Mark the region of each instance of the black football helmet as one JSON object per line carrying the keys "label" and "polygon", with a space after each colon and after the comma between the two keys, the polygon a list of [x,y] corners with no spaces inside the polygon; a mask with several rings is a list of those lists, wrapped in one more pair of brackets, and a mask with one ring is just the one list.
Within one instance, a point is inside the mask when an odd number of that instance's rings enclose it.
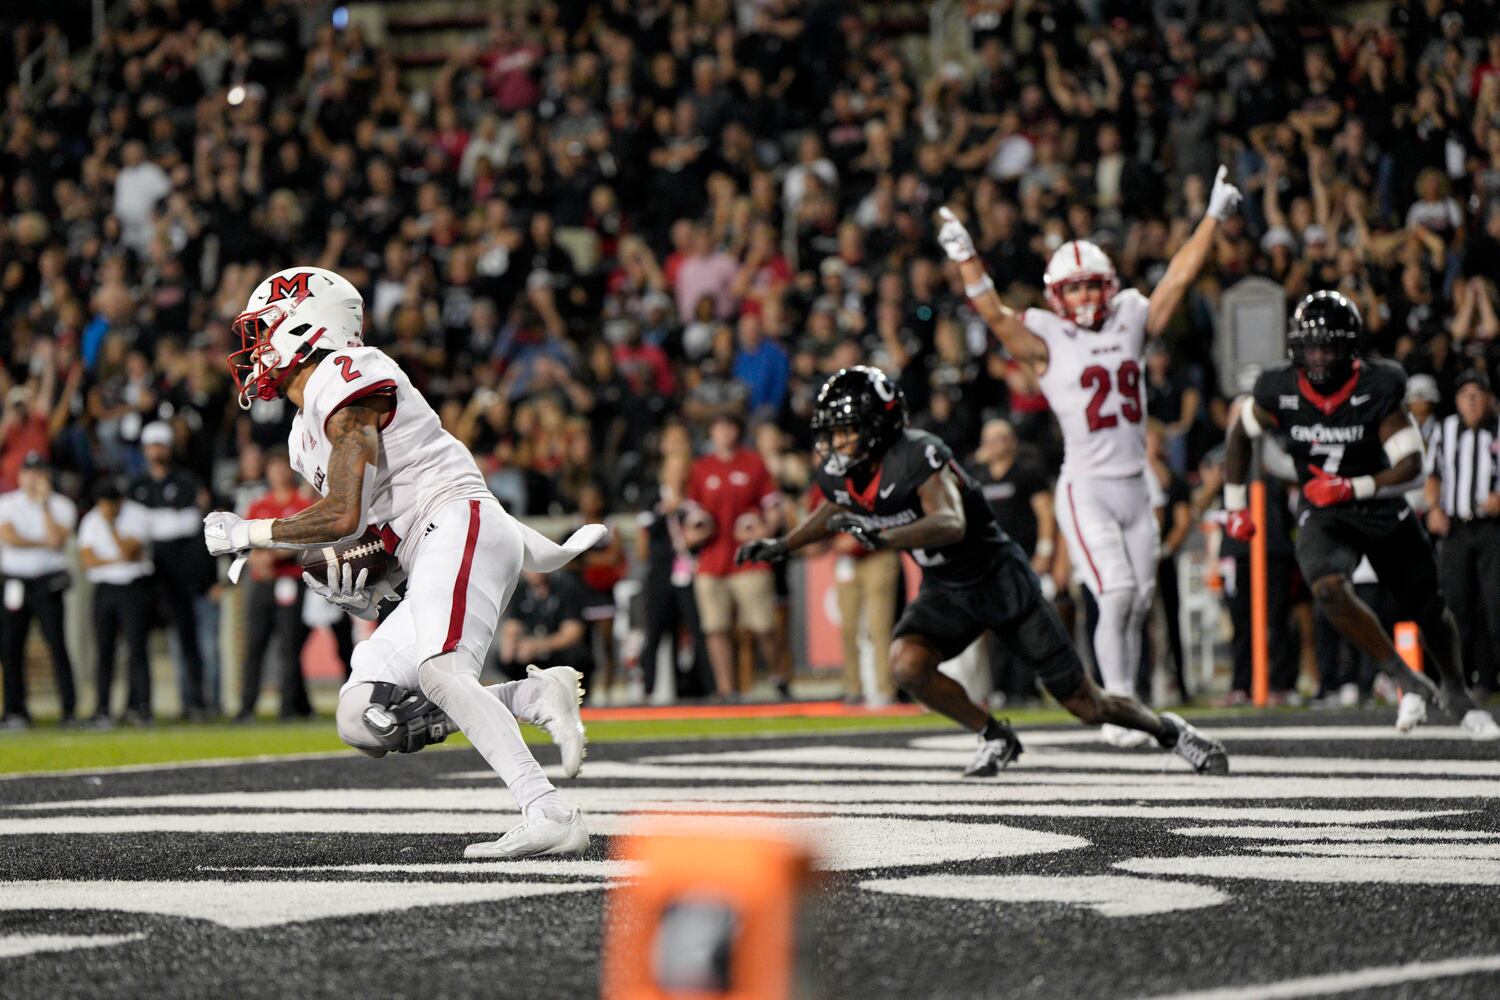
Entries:
{"label": "black football helmet", "polygon": [[[903,391],[883,372],[870,366],[855,366],[839,370],[825,382],[818,393],[811,422],[815,453],[825,472],[836,477],[846,475],[863,463],[879,460],[903,432],[907,424],[907,409]],[[852,454],[844,454],[833,447],[834,430],[851,428],[859,431],[857,445]]]}
{"label": "black football helmet", "polygon": [[[1323,290],[1306,295],[1297,306],[1290,321],[1287,344],[1288,357],[1312,386],[1319,389],[1336,387],[1347,381],[1352,372],[1355,359],[1359,356],[1363,327],[1362,317],[1356,305],[1347,297],[1337,291]],[[1309,357],[1309,348],[1326,348],[1315,352]]]}

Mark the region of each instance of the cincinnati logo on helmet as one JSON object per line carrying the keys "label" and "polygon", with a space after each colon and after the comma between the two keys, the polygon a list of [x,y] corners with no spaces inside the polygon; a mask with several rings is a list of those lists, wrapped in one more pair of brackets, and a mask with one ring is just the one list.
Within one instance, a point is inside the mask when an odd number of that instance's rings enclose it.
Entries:
{"label": "cincinnati logo on helmet", "polygon": [[286,277],[278,275],[271,278],[271,288],[267,303],[271,303],[288,298],[299,300],[307,297],[309,293],[308,284],[311,274],[305,272]]}

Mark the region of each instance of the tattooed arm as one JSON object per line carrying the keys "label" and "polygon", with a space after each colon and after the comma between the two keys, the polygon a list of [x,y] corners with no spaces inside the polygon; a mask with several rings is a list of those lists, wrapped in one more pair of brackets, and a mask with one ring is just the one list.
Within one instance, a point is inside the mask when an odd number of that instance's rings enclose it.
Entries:
{"label": "tattooed arm", "polygon": [[331,442],[327,495],[300,513],[289,518],[246,521],[229,512],[211,512],[204,520],[204,541],[211,555],[231,554],[253,548],[314,548],[357,536],[365,524],[365,485],[367,476],[372,476],[379,457],[379,425],[382,417],[394,407],[394,399],[372,395],[344,407],[328,419],[326,430]]}
{"label": "tattooed arm", "polygon": [[271,538],[276,543],[288,545],[320,545],[357,535],[365,527],[364,482],[367,468],[378,464],[380,420],[393,406],[388,398],[376,396],[364,398],[335,412],[328,420],[326,431],[331,443],[328,473],[328,492],[323,498],[294,516],[274,520],[271,526]]}

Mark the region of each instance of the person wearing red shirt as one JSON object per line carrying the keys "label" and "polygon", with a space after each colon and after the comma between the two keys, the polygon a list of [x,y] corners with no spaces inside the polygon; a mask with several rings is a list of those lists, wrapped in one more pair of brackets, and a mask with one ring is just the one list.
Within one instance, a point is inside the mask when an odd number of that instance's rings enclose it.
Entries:
{"label": "person wearing red shirt", "polygon": [[[779,525],[766,525],[766,519],[775,517],[778,489],[757,452],[739,445],[743,426],[735,415],[719,415],[710,426],[711,453],[693,463],[686,499],[709,517],[688,517],[684,526],[685,541],[698,552],[694,587],[700,622],[720,699],[735,697],[733,625],[754,633],[765,664],[777,664],[774,609],[775,596],[772,574],[766,562],[735,566],[735,549],[745,541],[774,534]],[[790,697],[790,670],[784,667],[785,673],[774,680],[781,697]]]}
{"label": "person wearing red shirt", "polygon": [[[246,619],[247,646],[243,668],[241,704],[236,720],[243,721],[253,718],[260,693],[264,660],[277,635],[282,639],[280,681],[282,718],[311,716],[312,712],[301,668],[301,652],[309,631],[302,617],[304,586],[295,551],[274,549],[253,549],[250,553]],[[290,517],[312,505],[312,498],[300,489],[284,449],[269,454],[266,467],[268,492],[250,504],[244,515],[247,519]]]}

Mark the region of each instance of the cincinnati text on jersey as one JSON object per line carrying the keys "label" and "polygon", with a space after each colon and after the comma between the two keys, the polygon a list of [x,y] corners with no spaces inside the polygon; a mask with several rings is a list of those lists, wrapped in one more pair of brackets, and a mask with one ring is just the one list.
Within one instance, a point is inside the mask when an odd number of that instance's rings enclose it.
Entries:
{"label": "cincinnati text on jersey", "polygon": [[1297,441],[1320,443],[1350,443],[1364,439],[1365,425],[1329,427],[1319,423],[1311,425],[1292,425],[1289,429],[1290,436]]}

